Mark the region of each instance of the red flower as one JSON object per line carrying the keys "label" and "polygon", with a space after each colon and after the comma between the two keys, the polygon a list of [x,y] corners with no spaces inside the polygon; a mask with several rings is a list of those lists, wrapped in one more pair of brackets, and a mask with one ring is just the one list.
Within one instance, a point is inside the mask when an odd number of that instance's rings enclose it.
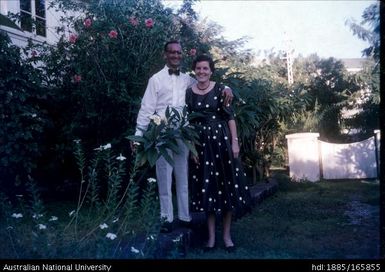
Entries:
{"label": "red flower", "polygon": [[196,50],[197,49],[194,48],[190,49],[189,54],[191,56],[195,56],[196,54]]}
{"label": "red flower", "polygon": [[76,42],[78,38],[79,37],[75,34],[70,34],[69,38],[69,42],[73,44],[76,43]]}
{"label": "red flower", "polygon": [[89,28],[92,24],[92,20],[90,18],[86,18],[88,19],[85,19],[83,23],[86,28]]}
{"label": "red flower", "polygon": [[75,83],[79,83],[80,82],[82,78],[81,75],[74,75],[73,80]]}
{"label": "red flower", "polygon": [[118,34],[115,30],[111,30],[108,35],[109,35],[110,38],[116,39]]}
{"label": "red flower", "polygon": [[145,24],[147,28],[152,28],[154,24],[154,22],[152,18],[147,18],[149,19],[145,19]]}
{"label": "red flower", "polygon": [[137,18],[135,17],[130,17],[129,21],[131,25],[136,26],[140,23],[139,22]]}

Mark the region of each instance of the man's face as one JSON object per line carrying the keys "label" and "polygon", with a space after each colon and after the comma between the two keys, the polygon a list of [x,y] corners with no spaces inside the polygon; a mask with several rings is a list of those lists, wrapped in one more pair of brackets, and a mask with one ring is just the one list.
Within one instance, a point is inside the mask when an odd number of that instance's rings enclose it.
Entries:
{"label": "man's face", "polygon": [[182,58],[182,50],[180,44],[176,43],[175,43],[168,44],[167,49],[167,50],[165,53],[165,57],[167,64],[168,67],[176,69],[177,68],[179,68]]}

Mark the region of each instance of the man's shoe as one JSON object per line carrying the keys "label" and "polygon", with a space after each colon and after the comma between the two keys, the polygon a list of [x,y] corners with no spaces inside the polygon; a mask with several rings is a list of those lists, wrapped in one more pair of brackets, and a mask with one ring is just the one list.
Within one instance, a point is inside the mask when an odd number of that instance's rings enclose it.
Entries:
{"label": "man's shoe", "polygon": [[172,232],[172,222],[166,222],[168,221],[164,222],[161,225],[160,229],[160,233],[168,233]]}
{"label": "man's shoe", "polygon": [[192,228],[192,221],[187,221],[179,220],[178,225],[180,226],[178,227],[185,228]]}

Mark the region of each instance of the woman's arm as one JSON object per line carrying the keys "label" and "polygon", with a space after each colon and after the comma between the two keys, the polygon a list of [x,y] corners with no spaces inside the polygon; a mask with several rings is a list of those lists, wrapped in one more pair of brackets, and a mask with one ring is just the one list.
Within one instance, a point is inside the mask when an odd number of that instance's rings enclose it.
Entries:
{"label": "woman's arm", "polygon": [[232,150],[234,158],[238,158],[240,149],[239,146],[237,134],[237,129],[235,120],[230,120],[229,119],[228,124],[230,131],[231,136]]}

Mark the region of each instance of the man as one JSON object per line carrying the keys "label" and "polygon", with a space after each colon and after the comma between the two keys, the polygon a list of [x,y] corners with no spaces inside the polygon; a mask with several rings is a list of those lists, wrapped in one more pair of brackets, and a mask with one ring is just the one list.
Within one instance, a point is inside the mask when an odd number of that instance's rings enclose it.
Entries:
{"label": "man", "polygon": [[[150,78],[144,95],[141,102],[141,107],[138,114],[136,130],[135,135],[141,136],[147,128],[150,121],[150,117],[155,113],[164,118],[167,106],[180,110],[185,106],[185,97],[186,89],[195,83],[195,79],[180,71],[180,67],[182,58],[182,50],[181,45],[177,40],[173,40],[166,43],[164,47],[164,57],[166,61],[165,67]],[[178,213],[178,218],[182,226],[188,226],[191,219],[188,202],[188,156],[189,152],[187,146],[180,140],[178,140],[179,154],[169,150],[169,153],[174,162],[174,168],[179,170],[174,171],[176,190]],[[165,220],[161,227],[161,232],[168,232],[172,231],[172,223],[174,219],[171,187],[173,167],[168,163],[164,157],[160,157],[156,163],[156,172],[160,203],[160,212],[161,218]],[[224,94],[226,94],[225,100],[225,104],[230,104],[233,97],[231,90],[225,89]]]}

